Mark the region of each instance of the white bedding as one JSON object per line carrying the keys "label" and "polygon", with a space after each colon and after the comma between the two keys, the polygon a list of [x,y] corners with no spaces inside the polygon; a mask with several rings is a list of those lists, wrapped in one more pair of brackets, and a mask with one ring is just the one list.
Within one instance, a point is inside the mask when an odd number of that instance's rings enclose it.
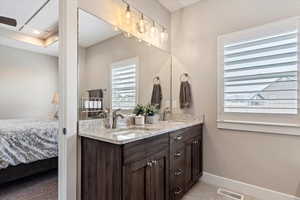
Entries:
{"label": "white bedding", "polygon": [[0,170],[6,168],[10,166],[14,166],[18,165],[22,163],[29,163],[50,158],[57,157],[58,155],[58,121],[48,120],[19,119],[15,120],[0,120]]}

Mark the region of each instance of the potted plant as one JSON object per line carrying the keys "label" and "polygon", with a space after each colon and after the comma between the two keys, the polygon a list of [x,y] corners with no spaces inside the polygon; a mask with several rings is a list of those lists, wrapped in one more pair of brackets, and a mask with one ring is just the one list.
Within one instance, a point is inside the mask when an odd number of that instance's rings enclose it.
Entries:
{"label": "potted plant", "polygon": [[144,106],[140,104],[138,104],[134,109],[133,113],[136,115],[135,118],[135,124],[138,125],[144,125],[145,121],[145,106]]}
{"label": "potted plant", "polygon": [[149,104],[145,107],[146,123],[149,124],[154,124],[158,122],[159,120],[159,116],[157,115],[159,112],[159,110],[156,105],[153,105]]}

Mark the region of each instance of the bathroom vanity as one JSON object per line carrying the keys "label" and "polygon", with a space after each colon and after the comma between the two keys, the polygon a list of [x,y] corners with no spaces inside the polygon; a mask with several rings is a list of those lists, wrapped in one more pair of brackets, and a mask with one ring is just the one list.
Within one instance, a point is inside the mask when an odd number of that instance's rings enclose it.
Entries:
{"label": "bathroom vanity", "polygon": [[126,129],[103,131],[105,130],[94,128],[83,128],[80,132],[82,144],[82,200],[176,200],[181,199],[186,192],[198,181],[202,174],[202,121],[191,121],[185,123],[171,122],[162,122],[156,125],[149,125],[142,127],[133,127]]}
{"label": "bathroom vanity", "polygon": [[[111,24],[79,8],[78,13],[78,48],[79,94],[78,98],[80,103],[78,109],[79,128],[78,132],[81,137],[81,182],[82,187],[81,194],[82,200],[178,200],[198,181],[202,174],[202,127],[203,121],[188,117],[181,121],[173,116],[173,121],[162,121],[156,124],[130,127],[126,124],[125,128],[105,129],[109,127],[117,127],[117,110],[133,113],[137,105],[159,105],[160,111],[163,115],[162,119],[167,119],[166,115],[168,108],[180,108],[172,99],[173,77],[172,58],[170,52],[134,37],[130,37],[123,31]],[[85,34],[85,26],[98,26],[99,33]],[[104,35],[100,30],[106,30]],[[160,89],[154,92],[155,87]],[[100,36],[107,35],[105,38]]]}

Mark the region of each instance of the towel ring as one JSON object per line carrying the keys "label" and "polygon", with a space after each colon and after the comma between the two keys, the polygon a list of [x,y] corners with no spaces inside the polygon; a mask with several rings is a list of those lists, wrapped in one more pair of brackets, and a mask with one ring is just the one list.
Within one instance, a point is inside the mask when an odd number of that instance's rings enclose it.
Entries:
{"label": "towel ring", "polygon": [[157,77],[154,77],[153,82],[155,84],[160,84],[160,80],[159,76],[155,76]]}
{"label": "towel ring", "polygon": [[189,74],[187,73],[183,73],[180,77],[180,81],[184,82],[182,81],[188,81],[189,78]]}

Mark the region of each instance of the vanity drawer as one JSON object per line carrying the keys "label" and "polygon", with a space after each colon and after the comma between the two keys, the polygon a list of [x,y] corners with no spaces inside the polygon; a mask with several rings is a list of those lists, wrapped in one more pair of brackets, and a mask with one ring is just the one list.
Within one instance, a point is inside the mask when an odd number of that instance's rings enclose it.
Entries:
{"label": "vanity drawer", "polygon": [[191,138],[199,136],[201,137],[202,127],[202,125],[198,125],[184,129],[176,131],[170,134],[171,143],[174,147],[176,149],[180,148],[184,146],[184,142],[190,139]]}
{"label": "vanity drawer", "polygon": [[174,200],[178,200],[182,199],[182,198],[184,195],[185,190],[184,192],[184,186],[182,185],[178,185],[174,187],[172,191],[173,198]]}
{"label": "vanity drawer", "polygon": [[146,158],[158,152],[160,152],[164,150],[169,148],[169,138],[168,134],[164,134],[162,135],[153,137],[135,142],[129,143],[130,144],[125,144],[123,148],[123,163],[127,164],[133,162],[141,160]]}
{"label": "vanity drawer", "polygon": [[180,167],[184,167],[185,161],[185,152],[184,147],[180,149],[173,152],[173,155],[171,155],[173,158],[174,162],[174,166],[175,168]]}

